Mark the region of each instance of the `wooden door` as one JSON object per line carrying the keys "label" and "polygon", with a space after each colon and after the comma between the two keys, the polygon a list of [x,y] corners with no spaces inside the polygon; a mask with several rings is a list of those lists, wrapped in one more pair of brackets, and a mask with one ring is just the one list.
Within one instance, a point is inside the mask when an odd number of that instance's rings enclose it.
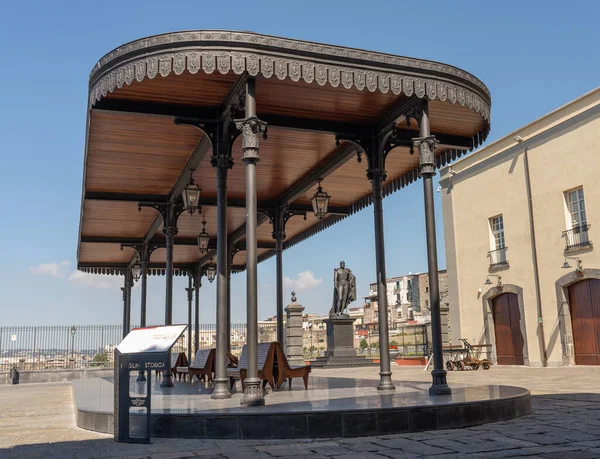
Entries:
{"label": "wooden door", "polygon": [[571,314],[573,336],[573,340],[575,355],[575,363],[583,365],[596,365],[600,364],[600,289],[600,280],[594,279],[589,279],[580,281],[572,285],[568,289],[570,310]]}
{"label": "wooden door", "polygon": [[520,314],[517,294],[511,293],[505,293],[495,297],[492,301],[492,308],[495,332],[495,338],[497,358],[498,365],[524,365],[524,360],[523,354],[524,340],[521,332],[520,321]]}

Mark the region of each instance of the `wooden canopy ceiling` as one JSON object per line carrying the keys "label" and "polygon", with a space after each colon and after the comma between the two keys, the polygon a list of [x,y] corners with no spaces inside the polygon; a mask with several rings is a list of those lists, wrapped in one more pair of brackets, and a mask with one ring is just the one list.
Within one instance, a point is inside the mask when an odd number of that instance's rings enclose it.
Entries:
{"label": "wooden canopy ceiling", "polygon": [[[408,124],[398,111],[421,99],[428,98],[432,134],[440,141],[435,157],[439,167],[481,144],[489,132],[490,95],[482,81],[455,67],[428,61],[242,32],[212,31],[192,31],[150,37],[126,44],[103,57],[91,72],[82,205],[78,251],[79,269],[118,268],[129,266],[137,256],[132,248],[121,249],[121,244],[151,241],[159,246],[164,242],[161,217],[150,207],[138,211],[138,201],[166,201],[180,194],[192,169],[195,182],[202,188],[202,216],[183,214],[179,220],[174,255],[175,267],[192,267],[209,262],[214,250],[203,256],[195,245],[205,217],[210,236],[216,236],[216,171],[210,166],[211,142],[199,129],[188,125],[175,125],[174,118],[214,119],[230,93],[246,77],[256,78],[257,116],[268,123],[268,139],[261,141],[257,177],[257,193],[259,210],[289,204],[293,210],[308,210],[306,221],[296,215],[287,222],[284,250],[370,204],[371,186],[366,177],[366,161],[358,162],[355,145],[345,142],[336,145],[336,134],[355,134],[369,130],[385,121],[395,123],[406,146],[397,147],[387,156],[385,196],[417,179],[418,155],[410,155],[409,139],[418,136],[418,126]],[[245,266],[245,171],[241,162],[241,141],[238,137],[233,148],[235,164],[228,177],[227,237],[241,249],[233,260],[238,270]],[[319,223],[310,210],[310,200],[321,177],[324,189],[331,195],[329,216]],[[271,224],[265,214],[259,214],[258,243],[259,261],[274,254]],[[165,250],[158,248],[151,257],[151,266],[161,270],[165,263]]]}

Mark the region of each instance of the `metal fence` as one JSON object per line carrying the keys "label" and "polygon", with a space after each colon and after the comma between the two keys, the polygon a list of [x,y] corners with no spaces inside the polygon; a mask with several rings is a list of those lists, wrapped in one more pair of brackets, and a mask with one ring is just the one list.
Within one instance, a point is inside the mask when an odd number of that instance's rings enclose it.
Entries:
{"label": "metal fence", "polygon": [[[398,349],[398,357],[419,357],[428,356],[430,351],[429,324],[416,324],[412,325],[406,325],[397,327],[389,331],[389,339],[390,351]],[[378,356],[380,353],[380,347],[378,331],[374,330],[368,330],[368,334],[362,336],[358,345],[359,353],[369,356]]]}
{"label": "metal fence", "polygon": [[[0,371],[7,371],[15,365],[21,370],[33,370],[113,367],[113,351],[122,339],[122,325],[76,325],[74,326],[8,326],[0,327]],[[216,346],[216,326],[212,324],[199,324],[199,349],[212,348]],[[232,353],[239,355],[243,346],[246,342],[246,323],[231,324],[231,339]],[[259,324],[259,342],[270,342],[276,340],[276,324]],[[173,347],[174,352],[187,352],[188,330]],[[192,327],[191,338],[194,343],[194,327]]]}

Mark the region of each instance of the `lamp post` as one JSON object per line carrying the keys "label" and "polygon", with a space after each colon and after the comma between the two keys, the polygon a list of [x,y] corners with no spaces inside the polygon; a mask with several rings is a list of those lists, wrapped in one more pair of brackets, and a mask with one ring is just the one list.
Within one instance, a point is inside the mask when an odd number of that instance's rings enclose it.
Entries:
{"label": "lamp post", "polygon": [[74,341],[75,335],[77,330],[75,326],[72,326],[71,331],[71,338],[72,336],[71,343],[71,359],[75,358],[74,357]]}

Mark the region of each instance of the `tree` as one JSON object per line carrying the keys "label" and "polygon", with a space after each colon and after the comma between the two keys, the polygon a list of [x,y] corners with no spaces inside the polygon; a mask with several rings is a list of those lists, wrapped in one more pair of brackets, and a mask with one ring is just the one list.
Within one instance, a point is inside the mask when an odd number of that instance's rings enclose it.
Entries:
{"label": "tree", "polygon": [[108,364],[109,360],[108,356],[108,352],[104,351],[95,355],[94,356],[91,363],[91,366],[105,366]]}
{"label": "tree", "polygon": [[399,346],[399,344],[396,340],[392,340],[390,343],[390,346]]}
{"label": "tree", "polygon": [[364,352],[368,347],[368,344],[366,339],[364,338],[360,341],[359,345],[359,349]]}

